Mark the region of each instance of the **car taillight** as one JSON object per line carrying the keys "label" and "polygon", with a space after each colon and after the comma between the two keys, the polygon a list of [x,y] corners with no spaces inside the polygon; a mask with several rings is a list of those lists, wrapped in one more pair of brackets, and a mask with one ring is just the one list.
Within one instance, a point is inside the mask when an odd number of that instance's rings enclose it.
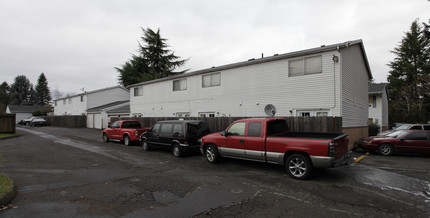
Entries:
{"label": "car taillight", "polygon": [[328,147],[329,147],[328,151],[328,155],[330,156],[334,156],[335,154],[335,143],[334,142],[330,142]]}

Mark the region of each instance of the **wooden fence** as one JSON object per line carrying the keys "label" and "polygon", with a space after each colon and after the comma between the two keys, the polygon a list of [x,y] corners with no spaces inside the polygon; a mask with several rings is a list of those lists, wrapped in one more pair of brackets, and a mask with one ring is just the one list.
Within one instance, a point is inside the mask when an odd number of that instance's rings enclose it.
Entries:
{"label": "wooden fence", "polygon": [[43,117],[47,122],[48,126],[52,126],[70,128],[87,128],[87,117],[83,115],[78,115],[74,116],[43,116]]}
{"label": "wooden fence", "polygon": [[[342,132],[342,117],[284,117],[286,118],[290,128],[290,131],[303,132]],[[208,118],[192,117],[188,117],[184,119],[195,120],[204,120],[208,125],[211,132],[219,132],[224,130],[233,122],[240,119],[251,118],[249,117],[220,117]],[[158,121],[169,120],[177,120],[177,117],[125,117],[111,117],[111,121],[110,124],[118,120],[139,120],[144,127],[149,127],[153,125]]]}
{"label": "wooden fence", "polygon": [[0,114],[0,133],[15,133],[16,131],[16,114]]}

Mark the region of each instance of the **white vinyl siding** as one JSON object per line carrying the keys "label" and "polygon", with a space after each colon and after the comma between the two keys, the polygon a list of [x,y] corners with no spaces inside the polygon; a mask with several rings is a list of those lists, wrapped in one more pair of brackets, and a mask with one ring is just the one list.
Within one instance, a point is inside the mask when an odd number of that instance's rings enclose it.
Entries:
{"label": "white vinyl siding", "polygon": [[[228,116],[265,116],[264,107],[268,104],[273,104],[277,109],[276,116],[294,116],[298,110],[324,110],[329,112],[329,116],[340,116],[339,71],[339,63],[334,63],[332,59],[334,54],[339,55],[337,51],[323,52],[319,57],[321,57],[322,72],[305,76],[289,77],[287,72],[290,59],[285,59],[224,70],[220,72],[186,76],[187,82],[187,92],[172,92],[172,79],[143,85],[143,92],[152,94],[136,98],[130,98],[130,107],[131,113],[140,113],[145,117],[175,117],[178,112],[187,113],[192,117],[198,117],[199,113],[212,112],[215,117]],[[204,84],[209,85],[209,77],[212,85],[219,85],[220,89],[205,88]]]}
{"label": "white vinyl siding", "polygon": [[369,78],[364,59],[360,50],[360,45],[355,45],[341,50],[342,64],[342,108],[343,126],[344,128],[351,127],[363,127],[367,126],[368,116],[369,111],[368,102],[369,95],[368,94],[368,82]]}

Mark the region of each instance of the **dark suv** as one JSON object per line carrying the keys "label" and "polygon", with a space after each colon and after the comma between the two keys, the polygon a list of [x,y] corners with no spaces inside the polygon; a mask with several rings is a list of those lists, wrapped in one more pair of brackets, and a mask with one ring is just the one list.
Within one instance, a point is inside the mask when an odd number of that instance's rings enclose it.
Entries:
{"label": "dark suv", "polygon": [[200,146],[200,139],[204,136],[210,133],[209,129],[207,125],[204,121],[196,120],[172,120],[168,121],[160,121],[155,124],[151,129],[141,135],[140,139],[143,150],[148,151],[152,148],[157,148],[168,149],[172,150],[174,156],[178,157],[182,156],[184,152],[191,150],[199,150]]}

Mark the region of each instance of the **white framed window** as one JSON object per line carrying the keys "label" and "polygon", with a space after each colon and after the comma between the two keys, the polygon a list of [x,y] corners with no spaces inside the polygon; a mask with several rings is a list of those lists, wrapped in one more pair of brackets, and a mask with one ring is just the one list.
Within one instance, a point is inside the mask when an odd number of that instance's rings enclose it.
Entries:
{"label": "white framed window", "polygon": [[219,73],[213,73],[215,74],[203,75],[202,78],[202,87],[204,88],[209,87],[220,86],[221,84],[221,74]]}
{"label": "white framed window", "polygon": [[199,112],[198,115],[200,117],[215,117],[215,112]]}
{"label": "white framed window", "polygon": [[133,112],[132,117],[142,117],[142,114],[140,113],[134,113]]}
{"label": "white framed window", "polygon": [[57,101],[54,101],[55,106],[57,106]]}
{"label": "white framed window", "polygon": [[63,105],[67,104],[66,103],[66,99],[63,99]]}
{"label": "white framed window", "polygon": [[187,80],[186,78],[184,79],[174,80],[173,83],[173,91],[180,91],[187,90]]}
{"label": "white framed window", "polygon": [[289,77],[300,76],[314,74],[322,73],[322,57],[323,56],[319,55],[317,56],[307,57],[293,60],[289,61]]}
{"label": "white framed window", "polygon": [[330,116],[330,110],[322,110],[319,109],[315,110],[298,110],[296,114],[298,115],[296,116],[312,116],[325,117]]}
{"label": "white framed window", "polygon": [[68,101],[69,104],[72,104],[72,98],[69,98]]}
{"label": "white framed window", "polygon": [[177,112],[176,115],[176,117],[190,117],[190,112]]}
{"label": "white framed window", "polygon": [[84,96],[82,94],[80,97],[80,101],[83,102],[84,100]]}
{"label": "white framed window", "polygon": [[139,87],[135,87],[134,90],[134,96],[143,96],[143,87],[141,86]]}

